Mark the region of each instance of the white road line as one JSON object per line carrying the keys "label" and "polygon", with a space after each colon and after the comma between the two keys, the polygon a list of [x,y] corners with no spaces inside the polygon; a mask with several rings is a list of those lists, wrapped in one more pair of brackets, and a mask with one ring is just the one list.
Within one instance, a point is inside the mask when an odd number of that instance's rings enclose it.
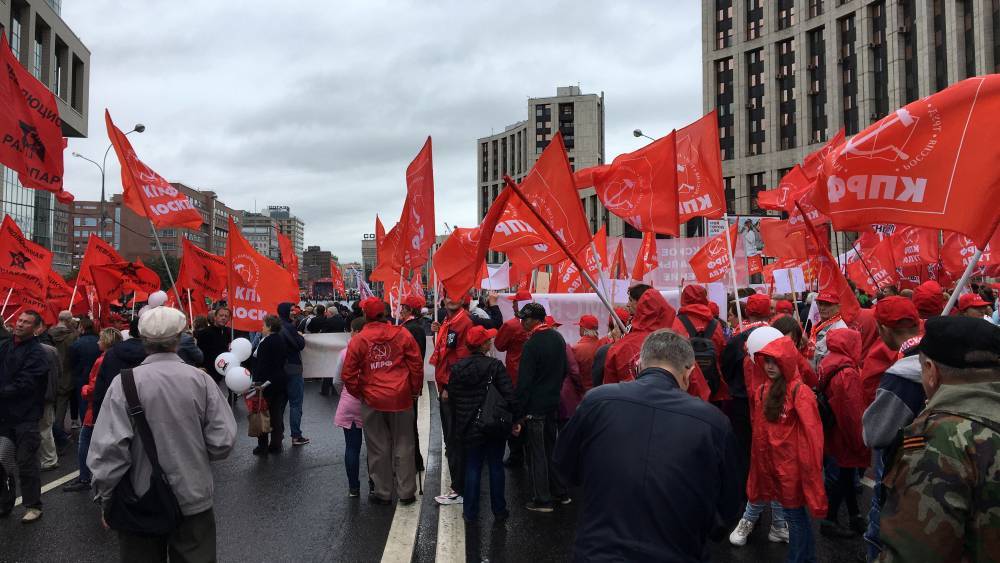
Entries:
{"label": "white road line", "polygon": [[[79,471],[75,471],[47,484],[41,488],[41,493],[43,494],[68,482],[78,477],[79,475]],[[22,501],[22,497],[17,497],[14,504],[15,507],[21,505]]]}
{"label": "white road line", "polygon": [[[416,502],[408,506],[397,504],[381,560],[385,563],[409,563],[412,559],[420,517],[421,508],[423,499],[419,497]],[[420,451],[426,466],[428,462],[428,457],[430,437],[430,402],[428,389],[424,390],[418,401],[417,421],[421,440]]]}
{"label": "white road line", "polygon": [[[463,518],[462,503],[444,506],[438,505],[439,515],[435,561],[448,562],[465,560],[465,531]],[[441,476],[440,483],[442,496],[450,491],[450,473],[447,461],[444,455],[445,449],[442,432],[441,461]]]}

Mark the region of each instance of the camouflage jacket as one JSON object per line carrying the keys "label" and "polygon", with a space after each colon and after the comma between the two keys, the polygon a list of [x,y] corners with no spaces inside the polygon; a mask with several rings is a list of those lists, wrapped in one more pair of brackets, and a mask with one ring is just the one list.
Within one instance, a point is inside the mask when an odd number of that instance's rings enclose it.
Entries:
{"label": "camouflage jacket", "polygon": [[886,500],[881,519],[882,561],[958,562],[971,561],[1000,561],[1000,373],[996,379],[981,383],[941,386],[912,424],[904,429],[903,444],[885,478]]}

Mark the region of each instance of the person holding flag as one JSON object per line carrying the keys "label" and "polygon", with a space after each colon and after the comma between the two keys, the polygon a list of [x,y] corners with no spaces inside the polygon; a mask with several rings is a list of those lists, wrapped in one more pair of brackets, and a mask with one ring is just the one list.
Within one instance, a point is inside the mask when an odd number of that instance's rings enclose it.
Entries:
{"label": "person holding flag", "polygon": [[848,328],[840,314],[840,296],[832,291],[821,291],[815,298],[819,315],[819,322],[811,328],[809,339],[809,349],[812,354],[811,363],[814,370],[816,370],[827,352],[826,336],[829,331],[835,329]]}

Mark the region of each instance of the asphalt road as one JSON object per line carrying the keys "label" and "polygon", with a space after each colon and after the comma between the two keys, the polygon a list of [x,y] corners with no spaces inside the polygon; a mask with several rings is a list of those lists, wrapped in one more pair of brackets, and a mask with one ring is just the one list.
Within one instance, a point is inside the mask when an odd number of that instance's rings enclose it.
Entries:
{"label": "asphalt road", "polygon": [[[434,385],[428,385],[427,399],[422,403],[421,440],[427,466],[423,496],[413,507],[375,506],[364,497],[349,499],[343,463],[343,433],[332,424],[337,399],[319,396],[319,382],[308,382],[302,431],[313,441],[307,446],[292,448],[287,442],[283,453],[262,459],[250,454],[256,440],[246,436],[245,410],[238,404],[237,416],[240,432],[236,447],[229,458],[214,465],[219,560],[248,562],[377,561],[454,561],[537,562],[570,560],[578,503],[562,506],[550,515],[525,511],[527,480],[525,470],[508,470],[507,497],[512,516],[502,524],[495,524],[488,507],[488,480],[484,474],[479,525],[464,526],[460,506],[438,507],[432,499],[447,483],[447,475],[442,475],[440,426]],[[89,493],[63,493],[58,485],[43,494],[44,518],[33,526],[20,524],[21,506],[0,523],[0,562],[105,562],[117,560],[117,538],[100,526],[98,508],[91,503]],[[734,548],[726,542],[710,546],[714,561],[783,561],[786,545],[767,542],[767,511],[745,548]],[[829,540],[817,534],[818,561],[855,562],[863,549],[861,539]],[[60,458],[61,469],[43,474],[43,486],[71,478],[76,469],[75,454],[69,450]],[[362,452],[362,481],[366,477]]]}

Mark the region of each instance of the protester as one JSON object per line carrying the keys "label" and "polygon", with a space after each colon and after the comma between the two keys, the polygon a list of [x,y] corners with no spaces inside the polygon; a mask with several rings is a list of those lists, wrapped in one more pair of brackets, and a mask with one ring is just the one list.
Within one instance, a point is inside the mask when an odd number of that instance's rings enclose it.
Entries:
{"label": "protester", "polygon": [[675,318],[675,311],[657,291],[645,284],[636,284],[628,289],[629,300],[628,309],[632,316],[631,327],[627,334],[611,346],[607,353],[603,370],[604,375],[603,384],[634,380],[638,372],[638,362],[642,343],[649,334],[661,328],[672,328]]}
{"label": "protester", "polygon": [[[613,316],[609,315],[607,324],[608,334],[599,340],[599,346],[595,352],[591,370],[592,372],[592,388],[603,384],[607,353],[611,346],[621,338],[623,334],[618,328]],[[625,308],[619,307],[615,309],[615,313],[620,321],[627,327],[630,325],[631,319],[630,312]]]}
{"label": "protester", "polygon": [[487,355],[497,331],[474,325],[466,335],[466,344],[471,354],[453,365],[449,383],[449,390],[453,419],[451,424],[456,434],[456,445],[460,444],[464,451],[463,457],[465,474],[463,496],[463,515],[466,522],[473,523],[477,522],[482,468],[485,460],[489,476],[491,507],[495,520],[502,520],[509,515],[505,498],[505,477],[502,463],[506,436],[489,436],[474,422],[486,399],[490,385],[495,388],[513,415],[517,404],[513,388],[505,366],[498,360]]}
{"label": "protester", "polygon": [[718,403],[729,399],[728,387],[721,375],[721,355],[727,341],[721,323],[716,321],[710,310],[707,290],[701,285],[688,285],[682,290],[680,299],[681,307],[674,319],[672,328],[677,333],[688,337],[695,350],[696,360],[701,376],[709,386],[711,401]]}
{"label": "protester", "polygon": [[955,309],[958,315],[979,319],[989,318],[988,313],[991,303],[985,300],[977,294],[973,293],[967,293],[960,295]]}
{"label": "protester", "polygon": [[573,353],[579,369],[580,377],[585,392],[590,390],[593,386],[592,373],[595,354],[600,345],[598,337],[598,318],[592,315],[582,315],[578,322],[580,339],[572,347]]}
{"label": "protester", "polygon": [[[94,421],[98,419],[107,392],[112,382],[123,369],[134,368],[142,363],[147,357],[147,353],[140,338],[139,322],[140,316],[130,320],[130,332],[133,337],[118,343],[105,352],[93,389],[92,397],[94,412]],[[214,366],[211,373],[215,373]]]}
{"label": "protester", "polygon": [[783,315],[794,316],[795,311],[795,307],[792,301],[784,299],[776,301],[774,308],[776,315]]}
{"label": "protester", "polygon": [[[360,496],[360,454],[363,441],[363,421],[361,413],[361,402],[346,389],[340,389],[339,399],[334,418],[335,425],[343,429],[345,442],[344,463],[347,474],[349,487],[348,496],[353,498]],[[334,387],[343,387],[342,373],[347,353],[347,346],[341,350],[334,373]],[[360,333],[365,324],[365,319],[361,317],[352,319],[350,337],[352,339]]]}
{"label": "protester", "polygon": [[[87,463],[87,458],[94,425],[96,419],[95,412],[98,406],[93,399],[93,391],[105,352],[122,341],[122,333],[114,328],[105,328],[100,333],[98,343],[100,354],[91,367],[87,380],[81,391],[81,397],[85,400],[80,404],[85,404],[86,408],[83,422],[78,440],[78,451],[77,455],[79,472],[79,477],[63,488],[63,492],[69,492],[90,491],[92,475]],[[90,319],[81,319],[81,326]],[[81,338],[75,344],[80,344]]]}
{"label": "protester", "polygon": [[[803,382],[811,388],[817,384],[818,378],[811,364],[806,358],[804,349],[807,345],[803,338],[802,325],[792,317],[787,316],[783,316],[772,320],[771,326],[779,330],[784,336],[789,336],[799,352],[798,362],[799,374]],[[760,383],[755,382],[754,387]]]}
{"label": "protester", "polygon": [[[183,313],[170,307],[157,307],[142,314],[137,331],[149,356],[132,370],[134,385],[155,445],[156,458],[175,496],[183,516],[178,529],[168,536],[149,536],[118,530],[121,561],[159,561],[169,552],[172,559],[208,561],[216,558],[216,538],[213,499],[214,486],[210,461],[223,459],[229,455],[236,438],[236,422],[221,390],[199,370],[183,363],[176,353],[186,321]],[[141,437],[136,435],[123,385],[123,377],[114,378],[95,426],[87,462],[93,473],[93,487],[106,521],[116,488],[122,479],[129,479],[136,494],[141,495],[148,489],[152,464]]]}
{"label": "protester", "polygon": [[[524,345],[528,338],[528,333],[524,329],[520,320],[517,316],[520,304],[525,304],[532,301],[532,293],[522,289],[507,298],[511,302],[513,317],[502,323],[494,340],[494,345],[498,351],[505,353],[505,367],[513,386],[516,386],[518,379],[518,368]],[[524,441],[523,436],[511,436],[507,442],[511,453],[504,462],[505,467],[517,468],[522,466],[524,461]]]}
{"label": "protester", "polygon": [[197,343],[203,354],[203,362],[202,366],[209,375],[218,383],[224,377],[215,370],[214,363],[219,354],[227,352],[230,344],[235,336],[234,332],[229,326],[231,318],[231,310],[227,307],[219,307],[214,313],[212,325],[201,331],[194,333]]}
{"label": "protester", "polygon": [[58,323],[47,331],[52,344],[57,350],[60,367],[58,385],[55,391],[54,432],[56,441],[61,444],[65,444],[68,440],[69,435],[65,427],[65,421],[68,409],[75,424],[78,420],[78,406],[73,397],[73,370],[70,361],[70,348],[79,335],[73,324],[73,317],[71,311],[61,311],[58,316]]}
{"label": "protester", "polygon": [[425,302],[422,298],[414,296],[404,298],[400,308],[400,312],[399,316],[402,326],[410,332],[418,346],[421,356],[421,360],[426,358],[426,334],[419,316],[419,312]]}
{"label": "protester", "polygon": [[78,331],[79,337],[70,345],[69,354],[69,362],[72,369],[72,382],[77,398],[81,420],[85,417],[88,409],[86,402],[82,397],[82,387],[88,383],[90,373],[95,362],[101,353],[97,329],[92,319],[88,317],[82,317],[79,322]]}
{"label": "protester", "polygon": [[766,295],[760,294],[756,294],[748,296],[745,308],[746,316],[743,323],[739,328],[739,333],[749,329],[767,325],[772,316],[771,303],[771,298]]}
{"label": "protester", "polygon": [[415,503],[416,483],[414,419],[414,399],[422,392],[423,366],[416,343],[406,329],[386,323],[385,303],[376,298],[369,298],[361,304],[367,322],[359,334],[350,340],[342,374],[344,385],[348,392],[360,399],[364,430],[367,437],[368,466],[374,485],[374,495],[370,498],[374,504],[390,504],[393,490],[402,504]]}
{"label": "protester", "polygon": [[[39,458],[40,471],[44,472],[54,470],[59,468],[58,452],[54,435],[54,428],[55,412],[60,381],[62,377],[62,366],[57,348],[52,345],[39,341],[46,355],[48,374],[43,415],[39,423],[39,433],[40,437]],[[44,323],[37,328],[35,336],[38,337],[45,333]]]}
{"label": "protester", "polygon": [[826,333],[833,329],[848,328],[840,314],[840,297],[835,291],[824,290],[817,295],[816,300],[820,321],[810,330],[809,343],[812,356],[811,363],[814,370],[818,367],[827,352],[827,346],[825,341]]}
{"label": "protester", "polygon": [[301,356],[301,352],[305,346],[305,341],[302,335],[296,330],[290,314],[293,307],[291,303],[285,302],[279,304],[277,309],[278,315],[282,322],[282,330],[278,333],[285,342],[287,357],[285,365],[285,370],[287,377],[287,393],[289,405],[289,421],[291,432],[291,445],[296,446],[301,446],[309,444],[310,440],[302,434],[301,424],[304,395],[304,381]]}
{"label": "protester", "polygon": [[885,478],[887,498],[881,519],[882,561],[920,561],[924,562],[985,561],[1000,555],[1000,538],[996,516],[1000,497],[1000,388],[1000,329],[981,319],[940,317],[927,319],[925,335],[919,345],[922,385],[929,400],[923,411],[904,431],[902,446]]}
{"label": "protester", "polygon": [[928,319],[935,316],[941,315],[946,304],[947,300],[944,295],[944,291],[939,283],[933,280],[929,280],[921,284],[914,289],[912,293],[912,300],[920,315],[921,319]]}
{"label": "protester", "polygon": [[635,381],[616,385],[605,385],[589,392],[560,436],[554,454],[556,468],[573,484],[582,486],[583,508],[578,522],[574,552],[574,560],[655,561],[705,561],[707,541],[715,523],[733,521],[739,509],[735,439],[724,416],[716,408],[685,393],[696,358],[689,342],[669,329],[659,329],[645,338],[641,349],[639,373]]}
{"label": "protester", "polygon": [[[266,315],[263,322],[262,338],[253,353],[255,359],[252,379],[257,390],[267,402],[271,428],[271,433],[263,433],[257,437],[257,445],[253,450],[254,455],[263,456],[281,451],[284,431],[284,414],[288,401],[288,377],[285,366],[289,356],[289,346],[281,335],[283,324],[276,315]],[[270,383],[262,389],[264,382]]]}

